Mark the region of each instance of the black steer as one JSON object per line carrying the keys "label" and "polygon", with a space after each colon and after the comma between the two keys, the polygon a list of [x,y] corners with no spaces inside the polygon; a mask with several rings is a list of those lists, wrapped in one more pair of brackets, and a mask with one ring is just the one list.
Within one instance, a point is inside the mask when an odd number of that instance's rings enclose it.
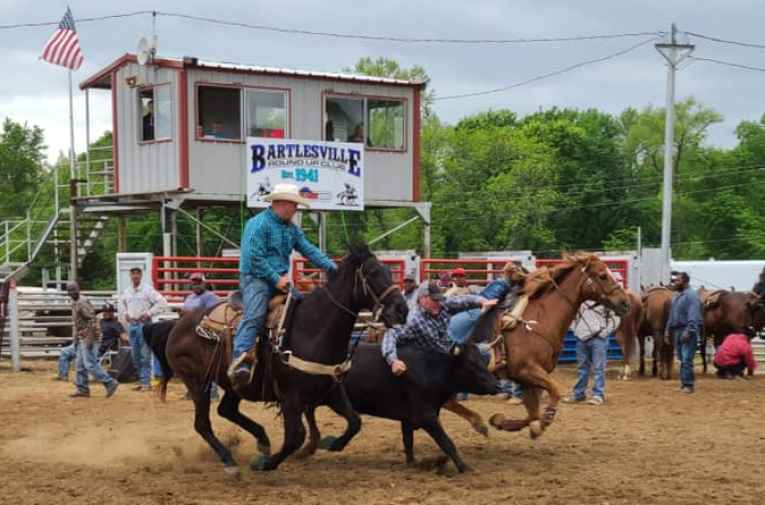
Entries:
{"label": "black steer", "polygon": [[[342,387],[335,388],[324,403],[348,421],[348,428],[341,437],[327,437],[321,441],[320,447],[335,451],[341,451],[360,429],[361,423],[358,413],[400,421],[407,464],[414,464],[413,443],[413,431],[422,428],[429,434],[447,456],[451,458],[461,473],[468,469],[439,421],[439,412],[443,405],[459,391],[482,395],[495,394],[499,391],[497,380],[488,370],[477,347],[472,344],[455,346],[451,354],[420,350],[414,347],[403,347],[398,350],[398,357],[407,364],[407,372],[399,377],[393,375],[389,366],[382,357],[379,344],[360,344],[354,355],[351,369]],[[315,449],[319,434],[315,424],[314,409],[310,409],[306,414],[312,432],[308,453]]]}

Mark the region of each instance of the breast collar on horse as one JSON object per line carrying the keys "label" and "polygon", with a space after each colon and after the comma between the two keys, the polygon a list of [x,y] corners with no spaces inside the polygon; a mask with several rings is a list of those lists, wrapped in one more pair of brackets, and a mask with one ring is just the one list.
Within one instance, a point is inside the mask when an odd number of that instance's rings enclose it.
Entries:
{"label": "breast collar on horse", "polygon": [[[313,375],[325,375],[330,376],[338,383],[342,381],[351,367],[351,362],[359,341],[357,339],[347,354],[345,361],[339,364],[331,365],[307,361],[297,357],[289,350],[281,349],[281,338],[276,349],[285,365],[305,373]],[[373,308],[374,320],[376,323],[385,309],[385,300],[390,294],[399,289],[397,285],[393,284],[384,290],[382,294],[377,295],[371,287],[364,273],[363,265],[356,269],[354,276],[354,285],[352,293],[355,294],[360,284],[364,294],[370,296],[375,303]],[[321,287],[323,291],[334,305],[356,319],[358,314],[343,304],[335,298],[327,287]],[[277,331],[281,333],[283,320]]]}

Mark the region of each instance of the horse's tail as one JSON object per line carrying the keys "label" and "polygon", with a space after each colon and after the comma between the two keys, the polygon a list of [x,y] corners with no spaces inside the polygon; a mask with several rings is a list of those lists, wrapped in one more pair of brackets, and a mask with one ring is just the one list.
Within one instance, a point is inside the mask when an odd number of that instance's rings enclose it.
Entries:
{"label": "horse's tail", "polygon": [[167,360],[166,349],[169,336],[176,322],[172,320],[147,324],[143,326],[143,338],[160,364],[162,371],[162,376],[159,387],[158,395],[163,402],[166,399],[167,385],[174,373]]}

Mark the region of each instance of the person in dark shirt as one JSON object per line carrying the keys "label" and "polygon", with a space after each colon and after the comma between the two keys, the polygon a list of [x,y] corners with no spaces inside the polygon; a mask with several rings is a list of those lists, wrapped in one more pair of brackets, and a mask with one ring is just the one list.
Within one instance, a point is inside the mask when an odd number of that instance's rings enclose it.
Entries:
{"label": "person in dark shirt", "polygon": [[144,115],[142,119],[142,141],[154,141],[154,125],[153,104],[153,100],[149,100],[147,103],[147,111]]}
{"label": "person in dark shirt", "polygon": [[99,357],[108,351],[119,349],[119,339],[127,333],[121,323],[115,318],[115,307],[111,304],[107,302],[102,306],[102,318],[99,323],[100,329],[101,339],[98,351]]}
{"label": "person in dark shirt", "polygon": [[765,267],[759,275],[759,279],[757,283],[753,287],[752,291],[760,298],[765,299]]}

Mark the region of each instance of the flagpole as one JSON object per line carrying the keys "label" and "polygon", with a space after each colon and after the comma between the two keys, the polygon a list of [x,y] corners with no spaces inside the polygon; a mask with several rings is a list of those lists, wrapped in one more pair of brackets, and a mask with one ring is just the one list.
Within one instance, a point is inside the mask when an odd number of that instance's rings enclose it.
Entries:
{"label": "flagpole", "polygon": [[69,206],[70,219],[70,281],[77,281],[78,274],[77,223],[76,208],[74,198],[77,194],[76,174],[75,165],[74,119],[73,116],[73,95],[72,72],[70,69],[68,72],[69,97],[70,145],[70,208]]}

